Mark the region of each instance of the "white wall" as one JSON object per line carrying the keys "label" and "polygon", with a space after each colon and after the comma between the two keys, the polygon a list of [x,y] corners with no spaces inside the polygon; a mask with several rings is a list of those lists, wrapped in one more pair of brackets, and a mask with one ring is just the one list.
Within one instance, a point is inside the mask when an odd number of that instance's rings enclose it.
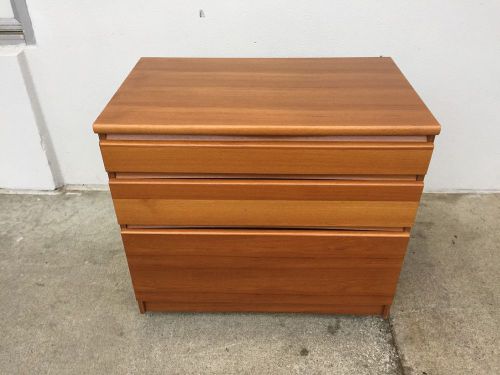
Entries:
{"label": "white wall", "polygon": [[11,18],[14,16],[13,13],[12,7],[10,1],[11,0],[0,0],[0,18]]}
{"label": "white wall", "polygon": [[17,189],[51,190],[55,188],[54,178],[47,158],[45,140],[40,136],[39,125],[37,121],[36,111],[28,91],[30,77],[29,72],[23,69],[24,65],[22,61],[22,50],[18,48],[1,47],[0,52],[0,188]]}
{"label": "white wall", "polygon": [[[64,184],[97,184],[106,182],[96,137],[91,130],[91,124],[135,62],[141,56],[269,57],[330,56],[392,56],[443,126],[426,183],[428,190],[500,189],[500,0],[471,1],[459,0],[312,1],[216,0],[197,1],[131,0],[113,1],[27,0],[38,46],[26,50],[27,60],[60,166]],[[205,18],[199,18],[199,9],[204,9]]]}

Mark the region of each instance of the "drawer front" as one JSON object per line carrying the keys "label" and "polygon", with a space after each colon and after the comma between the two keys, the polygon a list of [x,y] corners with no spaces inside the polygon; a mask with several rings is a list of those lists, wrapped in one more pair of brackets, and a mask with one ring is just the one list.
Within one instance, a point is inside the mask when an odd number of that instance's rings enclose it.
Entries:
{"label": "drawer front", "polygon": [[253,227],[411,227],[413,222],[423,186],[422,181],[409,181],[403,182],[288,180],[203,180],[161,179],[143,180],[111,179],[110,187],[118,220],[121,225],[146,226],[179,226],[196,227],[200,226]]}
{"label": "drawer front", "polygon": [[426,173],[432,152],[433,146],[430,142],[223,142],[197,141],[131,141],[101,140],[100,145],[105,167],[108,172],[160,173],[179,174],[235,174],[312,175],[358,174],[375,175],[422,175]]}
{"label": "drawer front", "polygon": [[391,304],[409,237],[409,232],[391,232],[275,230],[186,230],[123,229],[122,236],[137,300],[145,301],[148,310],[263,311],[295,311],[381,313],[383,306]]}

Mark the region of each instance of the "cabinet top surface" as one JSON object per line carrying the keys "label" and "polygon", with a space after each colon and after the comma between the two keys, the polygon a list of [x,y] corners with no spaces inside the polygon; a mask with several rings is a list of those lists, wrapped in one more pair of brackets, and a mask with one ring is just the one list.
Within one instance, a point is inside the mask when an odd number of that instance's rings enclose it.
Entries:
{"label": "cabinet top surface", "polygon": [[438,134],[441,127],[395,64],[390,58],[141,58],[94,123],[94,131],[98,133],[147,134],[240,135],[432,135]]}

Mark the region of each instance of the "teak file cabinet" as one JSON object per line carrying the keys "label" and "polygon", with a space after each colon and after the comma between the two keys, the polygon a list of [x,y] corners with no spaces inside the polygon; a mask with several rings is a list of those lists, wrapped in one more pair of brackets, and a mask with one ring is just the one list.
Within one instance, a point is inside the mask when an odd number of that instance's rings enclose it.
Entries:
{"label": "teak file cabinet", "polygon": [[121,232],[135,294],[141,311],[216,311],[305,312],[388,315],[395,291],[434,145],[440,126],[390,58],[248,59],[141,58],[94,124],[94,131],[99,134],[101,151]]}

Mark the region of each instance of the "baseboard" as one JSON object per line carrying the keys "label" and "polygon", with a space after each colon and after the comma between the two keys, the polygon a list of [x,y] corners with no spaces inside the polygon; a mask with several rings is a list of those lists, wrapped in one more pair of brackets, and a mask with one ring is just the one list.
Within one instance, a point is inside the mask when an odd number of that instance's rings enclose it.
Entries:
{"label": "baseboard", "polygon": [[[54,195],[66,192],[87,191],[109,191],[109,186],[106,184],[68,184],[53,190],[43,190],[21,189],[6,189],[0,188],[0,194],[16,194],[39,195]],[[496,194],[500,193],[500,189],[440,189],[436,190],[424,191],[424,194]]]}

